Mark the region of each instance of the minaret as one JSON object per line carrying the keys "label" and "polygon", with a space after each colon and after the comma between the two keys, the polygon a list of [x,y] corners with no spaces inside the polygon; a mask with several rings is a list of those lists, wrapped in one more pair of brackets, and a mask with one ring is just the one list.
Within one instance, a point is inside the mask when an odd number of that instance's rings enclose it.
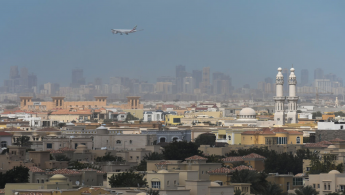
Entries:
{"label": "minaret", "polygon": [[297,82],[296,77],[294,73],[295,69],[293,68],[290,69],[290,74],[288,82],[289,82],[289,95],[288,98],[287,96],[288,104],[287,123],[297,123],[297,102],[299,98],[300,97],[296,96],[296,86]]}
{"label": "minaret", "polygon": [[275,125],[284,125],[285,121],[284,108],[285,96],[283,96],[283,91],[284,77],[282,73],[282,68],[279,67],[278,69],[278,73],[276,77],[276,96],[274,97],[275,103],[275,112],[274,117]]}

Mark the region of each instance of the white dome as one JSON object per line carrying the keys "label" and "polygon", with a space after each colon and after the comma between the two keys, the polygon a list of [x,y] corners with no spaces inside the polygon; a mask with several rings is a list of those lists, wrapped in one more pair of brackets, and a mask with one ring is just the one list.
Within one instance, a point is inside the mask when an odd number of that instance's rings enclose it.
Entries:
{"label": "white dome", "polygon": [[256,115],[256,113],[254,109],[247,107],[248,108],[244,108],[240,111],[239,115]]}
{"label": "white dome", "polygon": [[107,130],[107,128],[103,126],[101,126],[95,129],[99,130]]}
{"label": "white dome", "polygon": [[329,145],[328,148],[331,149],[336,149],[335,145]]}
{"label": "white dome", "polygon": [[336,174],[340,173],[340,172],[336,170],[333,170],[328,173],[330,174]]}
{"label": "white dome", "polygon": [[248,108],[244,108],[240,111],[239,115],[239,119],[237,119],[242,121],[244,120],[248,120],[252,121],[256,120],[256,113],[254,109],[247,107]]}

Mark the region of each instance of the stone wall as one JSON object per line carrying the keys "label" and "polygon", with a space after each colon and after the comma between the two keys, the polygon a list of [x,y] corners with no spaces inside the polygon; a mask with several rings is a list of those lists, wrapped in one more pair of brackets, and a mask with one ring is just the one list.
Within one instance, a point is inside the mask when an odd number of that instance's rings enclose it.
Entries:
{"label": "stone wall", "polygon": [[329,141],[335,139],[335,138],[339,138],[345,140],[345,130],[316,130],[315,135],[315,142],[325,141]]}

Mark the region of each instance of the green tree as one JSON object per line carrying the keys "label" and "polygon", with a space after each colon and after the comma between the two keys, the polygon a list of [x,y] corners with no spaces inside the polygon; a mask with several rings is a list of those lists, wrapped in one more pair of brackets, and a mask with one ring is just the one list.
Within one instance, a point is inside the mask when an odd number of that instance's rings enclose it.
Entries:
{"label": "green tree", "polygon": [[234,195],[245,195],[245,193],[242,193],[242,191],[238,189],[234,191]]}
{"label": "green tree", "polygon": [[76,169],[78,170],[83,169],[90,168],[98,170],[99,170],[101,169],[97,166],[91,164],[85,163],[81,163],[77,161],[69,161],[68,163],[69,167],[67,168],[72,169]]}
{"label": "green tree", "polygon": [[224,156],[214,155],[211,155],[207,156],[203,156],[209,160],[205,161],[208,163],[221,163],[223,164],[222,158],[224,158]]}
{"label": "green tree", "polygon": [[295,155],[288,153],[278,153],[274,150],[270,150],[269,151],[267,147],[263,147],[259,148],[241,149],[237,151],[233,151],[227,154],[226,156],[242,156],[247,155],[253,153],[259,154],[260,155],[266,157],[265,164],[265,172],[268,173],[276,173],[274,172],[282,173],[286,173],[291,172],[295,174],[303,172],[303,159],[311,159],[311,158],[316,155],[314,154],[307,149],[308,150],[297,150]]}
{"label": "green tree", "polygon": [[59,154],[55,155],[55,160],[58,161],[68,161],[72,160],[65,155],[65,154]]}
{"label": "green tree", "polygon": [[115,175],[114,173],[111,177],[107,178],[109,179],[109,184],[112,188],[117,187],[138,187],[138,185],[141,187],[145,187],[147,186],[147,182],[145,178],[144,180],[144,175],[142,174],[135,173],[131,171],[129,172],[125,172],[117,174]]}
{"label": "green tree", "polygon": [[317,189],[315,189],[311,186],[302,186],[304,187],[295,190],[296,195],[316,195],[320,193],[315,190]]}
{"label": "green tree", "polygon": [[181,141],[183,142],[177,142],[175,141],[164,147],[163,153],[165,161],[166,160],[183,160],[184,162],[185,158],[187,158],[196,155],[201,155],[202,153],[202,152],[198,150],[198,146],[195,143],[191,142]]}
{"label": "green tree", "polygon": [[159,195],[159,191],[157,190],[155,190],[149,189],[147,192],[148,195]]}
{"label": "green tree", "polygon": [[125,120],[127,122],[131,120],[138,120],[140,119],[134,116],[129,112],[128,111],[127,116]]}
{"label": "green tree", "polygon": [[26,136],[22,136],[17,138],[16,137],[16,142],[12,144],[14,145],[17,145],[21,147],[27,147],[31,145],[30,138],[31,137]]}
{"label": "green tree", "polygon": [[123,158],[121,157],[119,157],[111,155],[111,153],[110,152],[106,152],[104,156],[100,157],[98,157],[94,160],[97,162],[106,162],[113,161],[120,162],[124,162]]}
{"label": "green tree", "polygon": [[345,113],[341,111],[337,111],[339,112],[334,112],[334,114],[336,117],[339,116],[344,117],[345,115]]}
{"label": "green tree", "polygon": [[254,171],[250,170],[243,170],[239,171],[237,170],[232,174],[231,178],[231,182],[234,183],[251,183],[251,192],[254,193],[260,194],[265,192],[266,186],[267,188],[268,182],[266,181],[267,175],[264,173],[258,173]]}
{"label": "green tree", "polygon": [[318,155],[315,155],[311,160],[311,164],[310,162],[311,167],[309,173],[310,174],[314,174],[327,173],[332,170],[337,170],[340,172],[344,171],[343,170],[343,165],[341,164],[336,165],[335,162],[336,156],[332,154],[328,154],[330,155],[325,155],[320,158]]}
{"label": "green tree", "polygon": [[29,175],[29,170],[27,167],[21,166],[17,166],[12,169],[7,171],[5,174],[1,173],[0,174],[0,188],[4,188],[6,183],[28,183]]}
{"label": "green tree", "polygon": [[317,118],[315,117],[322,117],[322,113],[319,111],[317,112],[313,112],[312,114],[312,118],[315,119]]}
{"label": "green tree", "polygon": [[200,134],[195,140],[195,144],[199,145],[197,146],[203,145],[207,145],[211,146],[215,145],[215,140],[216,138],[214,134],[206,133],[204,134]]}
{"label": "green tree", "polygon": [[60,129],[67,124],[65,123],[58,123],[58,125],[57,125]]}
{"label": "green tree", "polygon": [[154,152],[152,153],[146,154],[144,158],[141,161],[138,166],[134,167],[134,170],[141,171],[147,171],[147,160],[163,160],[164,158],[163,154],[157,153],[158,152]]}
{"label": "green tree", "polygon": [[261,195],[282,195],[284,194],[282,189],[281,189],[279,185],[275,184],[269,182],[266,187],[264,191]]}

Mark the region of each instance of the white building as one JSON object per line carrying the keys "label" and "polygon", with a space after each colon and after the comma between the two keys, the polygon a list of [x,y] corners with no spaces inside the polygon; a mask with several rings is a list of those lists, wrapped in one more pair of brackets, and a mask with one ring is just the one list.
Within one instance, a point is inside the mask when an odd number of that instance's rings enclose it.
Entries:
{"label": "white building", "polygon": [[157,121],[162,121],[164,120],[163,111],[159,110],[155,111],[144,111],[143,117],[144,115],[143,120],[144,122]]}
{"label": "white building", "polygon": [[318,130],[344,130],[345,124],[345,122],[329,122],[323,121],[325,122],[318,122]]}

